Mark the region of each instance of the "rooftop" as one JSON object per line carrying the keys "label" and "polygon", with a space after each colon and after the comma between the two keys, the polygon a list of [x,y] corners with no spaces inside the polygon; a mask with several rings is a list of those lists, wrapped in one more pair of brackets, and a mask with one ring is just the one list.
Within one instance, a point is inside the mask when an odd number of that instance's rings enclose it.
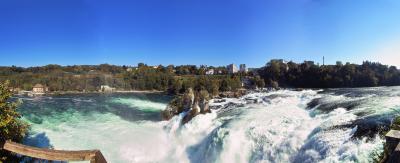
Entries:
{"label": "rooftop", "polygon": [[45,87],[41,84],[38,84],[34,85],[34,88],[43,88]]}

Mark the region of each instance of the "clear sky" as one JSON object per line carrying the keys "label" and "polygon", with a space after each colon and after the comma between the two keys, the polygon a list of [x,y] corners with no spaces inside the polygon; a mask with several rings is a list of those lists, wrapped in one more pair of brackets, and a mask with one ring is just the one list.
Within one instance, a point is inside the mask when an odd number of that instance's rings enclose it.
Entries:
{"label": "clear sky", "polygon": [[51,64],[71,65],[78,64],[96,64],[105,63],[121,65],[135,65],[140,61],[151,65],[162,64],[188,64],[225,65],[231,63],[244,63],[251,67],[260,67],[272,58],[281,58],[298,62],[305,60],[314,60],[321,63],[324,55],[327,63],[334,63],[338,60],[360,63],[364,60],[379,61],[383,63],[400,66],[400,1],[396,0],[0,0],[0,65],[33,66]]}

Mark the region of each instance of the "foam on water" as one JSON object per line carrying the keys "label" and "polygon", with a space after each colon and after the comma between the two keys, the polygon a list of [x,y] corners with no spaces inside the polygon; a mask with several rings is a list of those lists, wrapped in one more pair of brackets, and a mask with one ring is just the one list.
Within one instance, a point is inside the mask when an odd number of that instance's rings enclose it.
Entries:
{"label": "foam on water", "polygon": [[378,154],[383,151],[383,141],[377,134],[373,140],[366,141],[368,140],[366,138],[358,139],[352,139],[353,134],[357,131],[358,127],[350,128],[331,128],[340,125],[348,124],[355,120],[357,116],[347,111],[343,108],[339,108],[334,111],[325,115],[318,115],[315,119],[319,122],[318,127],[302,147],[295,159],[295,162],[372,162],[374,158],[374,153]]}
{"label": "foam on water", "polygon": [[108,160],[111,162],[140,162],[147,161],[151,162],[156,161],[161,161],[166,155],[167,150],[171,144],[166,136],[161,124],[149,122],[132,123],[128,121],[124,120],[117,116],[109,113],[105,114],[94,113],[89,115],[83,115],[76,112],[58,115],[51,118],[44,119],[40,125],[33,125],[31,130],[35,135],[44,133],[46,137],[50,140],[51,145],[58,149],[78,150],[87,149],[100,149]]}
{"label": "foam on water", "polygon": [[[211,113],[197,116],[185,125],[180,124],[182,119],[186,113],[182,113],[168,121],[130,121],[115,114],[104,112],[80,112],[72,108],[59,114],[54,114],[42,118],[41,123],[33,123],[31,138],[37,140],[40,135],[44,138],[39,141],[26,141],[37,146],[51,145],[57,149],[77,150],[94,148],[101,150],[109,162],[242,162],[371,162],[383,149],[383,139],[376,133],[373,138],[362,137],[354,139],[353,135],[363,126],[352,125],[355,121],[372,116],[382,116],[394,113],[400,101],[399,97],[368,97],[370,100],[353,109],[337,108],[328,112],[319,112],[315,109],[307,110],[307,104],[313,99],[322,98],[324,103],[339,102],[343,99],[350,99],[344,95],[320,94],[316,91],[309,90],[299,91],[280,90],[271,92],[249,94],[239,99],[225,99],[223,103],[213,102],[209,105],[220,107]],[[165,109],[166,104],[131,98],[111,98],[111,102],[146,110],[150,108],[154,111]],[[368,112],[360,117],[359,112]],[[348,125],[353,127],[337,127]]]}
{"label": "foam on water", "polygon": [[[223,140],[224,144],[221,154],[218,160],[220,162],[287,162],[293,159],[292,157],[302,145],[307,138],[308,134],[316,127],[317,123],[309,115],[307,111],[301,108],[306,102],[298,95],[292,94],[288,97],[280,98],[282,97],[271,99],[272,103],[268,105],[261,104],[253,105],[243,108],[245,112],[235,119],[231,124],[226,127],[228,133]],[[287,94],[286,90],[279,93],[281,95]],[[258,94],[257,93],[256,97],[263,97]],[[272,94],[264,94],[268,96]]]}
{"label": "foam on water", "polygon": [[144,100],[136,98],[112,98],[110,101],[113,103],[123,104],[128,106],[136,108],[140,110],[147,111],[157,111],[164,110],[166,106],[166,104],[157,102],[150,101],[148,100]]}

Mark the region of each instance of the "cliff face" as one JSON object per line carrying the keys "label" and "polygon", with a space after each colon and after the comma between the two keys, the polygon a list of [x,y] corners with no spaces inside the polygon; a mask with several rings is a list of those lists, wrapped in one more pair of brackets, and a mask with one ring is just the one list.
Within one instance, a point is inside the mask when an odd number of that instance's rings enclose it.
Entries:
{"label": "cliff face", "polygon": [[162,117],[164,120],[168,120],[172,118],[174,116],[179,114],[183,112],[187,113],[183,119],[181,123],[185,123],[189,121],[194,117],[199,114],[204,114],[210,112],[209,105],[209,95],[207,91],[194,92],[190,87],[187,92],[182,96],[179,96],[175,98],[168,104],[166,108],[162,113]]}

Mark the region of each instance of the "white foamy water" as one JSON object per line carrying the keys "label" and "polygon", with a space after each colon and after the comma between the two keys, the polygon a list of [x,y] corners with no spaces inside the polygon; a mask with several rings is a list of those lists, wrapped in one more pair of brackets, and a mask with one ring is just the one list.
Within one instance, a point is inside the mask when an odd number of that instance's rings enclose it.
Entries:
{"label": "white foamy water", "polygon": [[[247,95],[239,99],[227,99],[221,103],[213,102],[211,106],[220,106],[211,113],[197,116],[184,126],[180,122],[185,113],[166,121],[149,121],[145,120],[135,121],[107,112],[97,112],[83,113],[73,109],[69,111],[43,118],[40,124],[32,124],[33,137],[42,134],[39,140],[42,144],[44,139],[50,139],[48,143],[57,149],[77,150],[88,149],[100,149],[109,162],[221,162],[226,163],[239,162],[371,162],[383,149],[384,140],[376,132],[371,136],[353,137],[360,129],[364,123],[355,123],[371,116],[378,116],[390,114],[398,108],[399,97],[394,96],[377,99],[373,97],[351,109],[338,106],[328,111],[319,111],[318,107],[330,102],[339,102],[343,100],[359,100],[360,97],[352,98],[341,95],[323,94],[310,90],[298,92],[294,91],[283,90],[266,93],[255,93]],[[162,110],[166,104],[127,98],[111,98],[112,103],[118,103],[145,110]],[[307,104],[318,97],[322,103],[313,108],[307,108]]]}
{"label": "white foamy water", "polygon": [[164,110],[166,106],[166,104],[157,102],[148,101],[135,98],[114,98],[110,100],[111,102],[116,103],[122,104],[137,108],[138,109],[145,111],[157,111]]}

